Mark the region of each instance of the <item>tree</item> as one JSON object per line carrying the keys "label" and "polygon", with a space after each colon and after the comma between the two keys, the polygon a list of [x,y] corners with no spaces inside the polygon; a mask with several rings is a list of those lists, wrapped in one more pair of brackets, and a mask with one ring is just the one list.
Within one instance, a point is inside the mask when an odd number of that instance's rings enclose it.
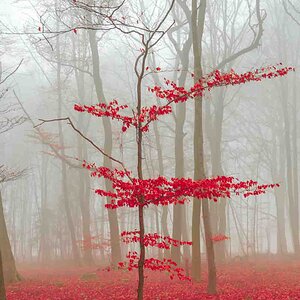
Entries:
{"label": "tree", "polygon": [[[60,118],[56,120],[67,120],[71,126],[109,160],[120,165],[122,169],[112,169],[105,166],[99,168],[94,164],[84,163],[85,167],[90,170],[93,177],[101,177],[111,182],[113,190],[96,189],[97,194],[111,199],[110,203],[106,204],[106,208],[113,209],[125,206],[137,208],[139,215],[139,230],[122,233],[122,236],[129,237],[129,241],[138,242],[140,247],[140,253],[128,253],[129,262],[126,266],[122,262],[118,265],[130,269],[137,268],[139,273],[138,299],[143,299],[144,273],[144,268],[156,269],[169,271],[171,275],[178,274],[179,278],[185,279],[176,263],[169,260],[160,261],[152,258],[148,259],[145,256],[145,245],[168,247],[157,241],[162,239],[172,245],[186,243],[156,234],[145,234],[144,214],[145,208],[150,205],[165,205],[177,203],[184,203],[188,197],[195,197],[194,204],[201,199],[203,204],[205,220],[206,242],[209,248],[207,252],[212,255],[209,259],[213,260],[213,241],[222,240],[213,238],[210,233],[208,207],[208,199],[216,200],[220,197],[230,197],[231,193],[244,193],[244,197],[261,194],[269,187],[275,187],[275,185],[258,185],[255,181],[240,182],[231,177],[222,176],[210,179],[197,178],[193,180],[184,178],[173,178],[169,180],[162,176],[156,178],[144,179],[143,172],[143,155],[142,146],[143,134],[149,130],[149,124],[160,117],[172,113],[172,103],[182,103],[191,98],[196,100],[202,99],[205,91],[219,86],[236,85],[251,81],[259,81],[265,78],[271,78],[286,75],[292,68],[271,67],[242,74],[237,74],[232,70],[228,73],[222,73],[218,70],[204,77],[199,67],[201,63],[201,50],[195,46],[194,53],[197,58],[196,71],[194,84],[189,90],[177,85],[173,82],[166,80],[166,88],[155,86],[149,89],[159,98],[166,100],[166,104],[162,105],[143,106],[142,87],[143,79],[148,72],[160,72],[160,66],[150,71],[146,64],[146,60],[150,50],[157,44],[166,31],[159,31],[171,8],[153,30],[148,29],[145,33],[139,34],[142,42],[141,53],[135,61],[135,71],[137,78],[136,94],[137,98],[137,106],[132,115],[121,113],[129,107],[126,105],[121,105],[115,100],[108,103],[102,102],[96,105],[75,105],[75,110],[88,113],[98,117],[116,119],[122,123],[122,129],[124,133],[130,128],[134,128],[136,132],[137,164],[137,177],[126,168],[124,163],[107,153],[86,137],[76,128],[70,118]],[[215,279],[210,276],[208,290],[211,294],[216,292]],[[204,17],[205,5],[201,7],[200,24],[204,23]],[[195,18],[197,21],[197,5],[194,1]],[[203,146],[200,139],[199,147],[199,151]],[[203,162],[199,161],[200,166],[204,169]],[[201,113],[201,108],[195,111]],[[157,32],[160,36],[155,39]],[[196,26],[194,32],[197,37]],[[51,120],[43,120],[47,122]]]}
{"label": "tree", "polygon": [[[0,293],[1,299],[5,299],[5,288],[4,283],[15,282],[20,280],[20,277],[18,273],[16,268],[15,261],[11,248],[10,242],[8,234],[4,215],[2,195],[1,190],[3,184],[9,181],[13,181],[19,178],[24,174],[24,170],[18,171],[13,171],[9,169],[3,165],[0,165],[0,187],[1,185],[0,194]],[[9,90],[8,88],[3,88],[0,92],[1,113],[0,120],[0,134],[4,133],[25,122],[26,118],[22,115],[18,114],[14,116],[10,116],[11,112],[18,111],[14,104],[4,104],[5,97]],[[18,70],[22,63],[22,60],[13,71],[7,74],[3,74],[1,60],[0,62],[0,86],[2,87],[6,80],[14,74]]]}
{"label": "tree", "polygon": [[[134,177],[132,173],[126,168],[124,163],[107,154],[92,141],[81,133],[74,125],[70,118],[60,118],[55,120],[65,120],[83,137],[88,141],[99,151],[113,162],[118,164],[122,169],[110,169],[106,167],[98,167],[94,164],[84,162],[83,166],[91,171],[91,176],[111,180],[113,190],[109,191],[99,188],[94,191],[98,195],[111,198],[111,203],[104,205],[109,209],[114,209],[126,206],[133,208],[138,208],[139,216],[139,226],[138,230],[122,233],[121,236],[125,237],[125,241],[139,242],[140,253],[134,252],[127,255],[129,259],[128,264],[118,263],[121,268],[125,267],[129,270],[137,268],[139,272],[138,299],[143,299],[144,273],[144,267],[153,270],[165,270],[169,272],[172,279],[176,273],[180,279],[187,279],[182,273],[183,269],[177,267],[175,262],[166,259],[162,261],[152,258],[145,259],[145,246],[168,247],[175,244],[180,245],[190,243],[176,240],[169,237],[163,237],[157,234],[146,234],[144,226],[144,209],[151,204],[158,205],[166,205],[174,203],[184,203],[188,197],[194,197],[198,199],[210,199],[216,202],[218,198],[242,194],[246,197],[262,194],[269,188],[273,188],[279,184],[270,184],[260,185],[252,180],[241,182],[233,177],[220,176],[215,178],[194,180],[187,178],[173,178],[169,180],[162,176],[155,178],[145,179],[141,176],[142,172],[141,146],[137,140],[138,155],[137,159],[138,177]],[[282,68],[271,67],[242,74],[238,74],[233,71],[223,74],[217,71],[201,78],[188,90],[182,87],[178,87],[174,82],[166,81],[166,85],[171,85],[171,89],[164,89],[157,86],[148,89],[158,97],[167,101],[166,105],[144,107],[140,98],[139,106],[132,116],[120,113],[129,107],[125,105],[121,105],[115,100],[108,104],[86,105],[75,104],[74,109],[79,112],[86,112],[98,117],[108,117],[122,122],[122,131],[126,132],[131,127],[135,128],[140,137],[149,130],[149,124],[162,116],[172,112],[172,103],[184,102],[191,98],[196,99],[206,91],[218,86],[229,85],[236,85],[252,81],[260,81],[265,78],[273,78],[285,75],[294,68],[288,67]],[[209,283],[208,292],[212,292],[215,282]],[[221,237],[210,241],[219,241],[227,237]],[[42,123],[49,122],[54,120],[42,120]],[[159,71],[160,67],[155,69]]]}

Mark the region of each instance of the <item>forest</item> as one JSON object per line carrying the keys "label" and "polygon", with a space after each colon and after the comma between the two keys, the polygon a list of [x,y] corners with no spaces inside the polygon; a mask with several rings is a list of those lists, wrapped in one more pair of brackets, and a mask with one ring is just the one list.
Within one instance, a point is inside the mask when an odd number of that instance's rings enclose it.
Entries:
{"label": "forest", "polygon": [[110,299],[244,299],[300,299],[299,149],[300,125],[298,98],[300,77],[298,70],[300,55],[300,0],[13,0],[0,0],[0,300],[46,299],[83,300]]}

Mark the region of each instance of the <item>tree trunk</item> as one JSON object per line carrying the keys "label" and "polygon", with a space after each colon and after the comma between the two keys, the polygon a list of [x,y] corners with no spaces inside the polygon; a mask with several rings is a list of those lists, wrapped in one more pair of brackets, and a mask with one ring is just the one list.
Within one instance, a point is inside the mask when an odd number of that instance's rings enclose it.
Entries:
{"label": "tree trunk", "polygon": [[3,268],[2,258],[1,249],[0,251],[0,300],[6,300],[6,295],[4,279]]}
{"label": "tree trunk", "polygon": [[[215,112],[213,120],[213,126],[211,126],[212,131],[210,132],[209,137],[211,152],[212,174],[214,176],[223,176],[224,172],[222,166],[222,155],[221,151],[222,137],[223,124],[224,106],[224,100],[225,96],[223,87],[217,91],[217,96],[214,100],[214,107]],[[212,234],[216,235],[218,234],[225,235],[227,222],[226,221],[226,199],[222,198],[217,201],[210,204],[212,225]],[[223,242],[217,243],[215,247],[216,257],[218,261],[225,261],[226,245],[224,241]]]}
{"label": "tree trunk", "polygon": [[46,263],[45,262],[50,260],[50,256],[49,233],[49,224],[48,220],[49,218],[48,201],[48,186],[47,181],[48,157],[45,156],[45,154],[42,154],[42,162],[41,179],[40,177],[41,185],[41,211],[40,215],[41,219],[40,232],[40,241],[39,258],[42,263]]}
{"label": "tree trunk", "polygon": [[299,234],[299,219],[298,204],[298,200],[297,195],[294,194],[294,188],[295,182],[293,176],[293,168],[294,168],[292,159],[293,159],[291,144],[292,142],[290,136],[291,132],[290,127],[290,121],[288,111],[288,104],[286,98],[287,87],[285,82],[284,84],[281,78],[281,102],[283,111],[284,125],[284,136],[286,160],[287,183],[287,187],[289,203],[289,212],[290,224],[292,236],[292,240],[295,253],[298,254],[300,253]]}
{"label": "tree trunk", "polygon": [[[200,204],[202,203],[204,229],[206,246],[206,250],[208,266],[208,285],[207,290],[209,294],[216,294],[216,271],[214,251],[211,230],[208,200],[204,199],[201,203],[198,199],[193,199],[192,242],[193,242],[192,247],[193,252],[192,257],[192,276],[194,280],[200,280],[200,275],[199,273],[200,259]],[[202,54],[202,38],[204,29],[204,25],[206,8],[206,0],[201,0],[198,14],[198,9],[197,0],[192,0],[192,27],[193,41],[194,63],[194,73],[195,71],[194,81],[195,85],[199,79],[203,75],[201,62]],[[203,101],[202,97],[196,97],[194,100],[195,121],[194,128],[194,179],[201,179],[205,178],[204,163],[203,134],[202,108],[203,106],[202,101]]]}
{"label": "tree trunk", "polygon": [[[158,130],[157,122],[154,122],[153,124],[155,136],[156,145],[157,149],[158,163],[159,171],[159,175],[163,176],[164,174],[163,156],[161,144],[160,139],[159,128]],[[168,224],[167,220],[168,216],[168,208],[167,206],[163,206],[162,208],[161,225],[162,234],[165,236],[169,236],[168,228]],[[166,253],[168,251],[165,251],[165,255]]]}
{"label": "tree trunk", "polygon": [[[281,186],[275,189],[275,194],[277,217],[276,221],[277,223],[277,253],[282,255],[287,253],[287,243],[285,231],[285,188],[281,183]],[[279,132],[277,128],[273,128],[273,138],[272,163],[273,161],[272,170],[272,174],[273,182],[277,183],[281,181],[281,178],[284,178],[285,171],[285,167],[284,146],[282,137],[276,138],[277,132]],[[279,146],[279,152],[276,150]]]}
{"label": "tree trunk", "polygon": [[[73,259],[76,264],[80,264],[80,257],[79,250],[77,245],[76,238],[74,223],[72,217],[70,205],[67,176],[67,167],[65,161],[61,160],[62,176],[62,191],[63,203],[65,211],[67,222],[68,228],[70,233],[72,252]],[[60,40],[60,35],[57,35],[56,40],[56,57],[57,61],[56,68],[57,92],[58,100],[57,98],[58,104],[58,118],[62,118],[62,97],[61,74],[61,63]],[[58,122],[59,137],[59,141],[61,149],[61,153],[62,157],[65,157],[64,143],[64,139],[62,130],[62,126],[61,122]],[[57,31],[59,31],[59,23],[57,23]],[[56,1],[56,9],[58,5]]]}
{"label": "tree trunk", "polygon": [[[97,96],[99,102],[106,102],[105,98],[102,84],[102,80],[100,74],[100,62],[97,44],[96,37],[96,32],[92,30],[89,30],[89,38],[90,46],[92,54],[93,72],[93,78]],[[116,267],[121,258],[121,252],[119,231],[119,227],[117,215],[117,211],[109,209],[108,212],[109,225],[111,241],[112,265]],[[103,117],[102,119],[104,128],[104,152],[111,156],[112,150],[112,132],[111,123],[108,118]],[[104,166],[110,169],[113,169],[111,160],[105,156],[104,159]],[[112,185],[109,180],[105,180],[106,191],[112,190]],[[107,197],[107,202],[111,201]]]}
{"label": "tree trunk", "polygon": [[[90,192],[89,177],[84,170],[79,170],[79,199],[80,209],[82,221],[82,235],[84,243],[83,252],[83,260],[86,265],[93,265],[94,263],[91,246],[90,213]],[[75,69],[75,75],[78,94],[79,99],[85,99],[85,78],[84,73],[79,70],[84,70],[85,66],[79,64],[85,64],[78,61],[79,69]],[[87,145],[79,135],[77,138],[77,145],[78,157],[80,161],[87,160],[88,159],[87,152]],[[85,47],[88,42],[86,33],[83,34],[82,42],[84,45],[82,48],[83,53],[78,53],[78,56],[86,57],[86,47]],[[85,128],[84,133],[88,127],[83,125],[83,115],[79,113],[78,120],[78,124],[79,128]],[[73,57],[75,63],[77,61],[76,54],[76,48],[75,39],[74,36],[72,40],[73,50]],[[79,44],[78,48],[78,52],[80,52],[81,48]]]}
{"label": "tree trunk", "polygon": [[14,257],[12,252],[10,243],[7,231],[4,214],[2,200],[2,195],[0,190],[0,249],[2,256],[3,269],[4,279],[5,283],[10,283],[15,282],[20,280],[20,276],[18,274],[16,269]]}

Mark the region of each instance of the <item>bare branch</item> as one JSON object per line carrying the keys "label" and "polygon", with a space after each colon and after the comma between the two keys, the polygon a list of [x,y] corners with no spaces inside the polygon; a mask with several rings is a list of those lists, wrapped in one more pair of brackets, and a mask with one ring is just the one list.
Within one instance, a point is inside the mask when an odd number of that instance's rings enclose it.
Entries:
{"label": "bare branch", "polygon": [[33,126],[36,128],[44,124],[45,123],[55,122],[62,121],[67,121],[67,124],[71,126],[73,129],[75,131],[84,139],[96,149],[103,155],[106,157],[122,166],[123,170],[127,172],[125,173],[128,173],[128,171],[125,166],[124,163],[108,154],[104,151],[89,138],[86,136],[77,128],[69,117],[64,117],[66,118],[46,119],[48,120],[42,119],[38,119],[42,122],[40,124]]}
{"label": "bare branch", "polygon": [[[1,78],[2,77],[0,74],[0,84],[2,84],[17,71],[21,65],[24,59],[22,59],[19,63],[16,68],[5,77],[4,78],[2,81]],[[0,69],[1,72],[0,73],[2,73],[2,70]]]}
{"label": "bare branch", "polygon": [[[261,15],[260,4],[260,0],[256,0],[256,14],[258,22],[258,32],[255,34],[253,39],[250,45],[226,58],[214,68],[217,69],[222,69],[225,65],[243,55],[249,52],[258,47],[262,37],[263,33],[263,23],[266,17],[266,11],[263,16]],[[251,30],[253,31],[253,26],[250,26]]]}

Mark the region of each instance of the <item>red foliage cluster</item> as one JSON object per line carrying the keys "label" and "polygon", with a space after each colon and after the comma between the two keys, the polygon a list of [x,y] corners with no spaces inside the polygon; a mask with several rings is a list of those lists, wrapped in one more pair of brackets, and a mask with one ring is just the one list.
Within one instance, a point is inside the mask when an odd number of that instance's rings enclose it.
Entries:
{"label": "red foliage cluster", "polygon": [[[94,164],[88,164],[84,162],[83,166],[92,171],[91,176],[100,178],[102,177],[111,181],[113,186],[113,191],[107,191],[103,189],[96,189],[95,193],[101,196],[110,197],[111,201],[106,207],[112,209],[125,206],[132,207],[136,207],[140,205],[146,206],[150,204],[161,205],[167,205],[175,203],[183,204],[190,197],[195,197],[199,199],[208,199],[216,201],[219,198],[229,198],[233,195],[238,195],[241,193],[246,197],[265,193],[266,189],[278,186],[278,184],[271,184],[259,185],[258,182],[252,180],[244,181],[240,181],[234,177],[220,176],[213,178],[209,178],[198,180],[194,180],[190,178],[172,178],[168,180],[166,177],[160,176],[156,178],[145,179],[131,178],[129,172],[117,169],[111,170],[105,167],[98,167]],[[140,196],[144,196],[144,202],[141,204],[139,200]]]}
{"label": "red foliage cluster", "polygon": [[223,73],[218,70],[216,70],[205,76],[199,79],[197,83],[188,90],[183,87],[179,87],[175,82],[169,80],[165,80],[166,86],[170,85],[172,89],[164,89],[160,86],[156,86],[152,88],[148,88],[148,90],[156,94],[157,98],[165,99],[169,102],[184,102],[188,100],[188,98],[194,98],[199,96],[203,96],[206,90],[210,91],[212,88],[216,87],[234,85],[238,85],[243,84],[248,82],[259,81],[268,78],[268,79],[285,76],[291,71],[295,71],[295,68],[291,67],[282,67],[282,63],[277,66],[271,66],[258,69],[244,73],[238,74],[232,69],[227,73]]}
{"label": "red foliage cluster", "polygon": [[218,235],[212,236],[211,239],[213,242],[220,242],[226,240],[227,240],[230,238],[225,235],[219,234]]}
{"label": "red foliage cluster", "polygon": [[142,123],[146,124],[140,128],[142,132],[148,131],[148,123],[152,121],[157,119],[158,116],[168,114],[172,112],[171,106],[160,106],[154,105],[150,107],[142,107],[140,115],[138,117],[136,114],[133,116],[122,115],[118,112],[129,107],[126,105],[119,105],[118,100],[113,100],[107,104],[101,103],[94,105],[83,105],[75,104],[74,109],[79,112],[87,112],[95,116],[100,117],[106,116],[123,122],[122,131],[125,132],[131,126],[137,128],[139,123],[144,124]]}
{"label": "red foliage cluster", "polygon": [[[156,120],[159,116],[169,114],[172,112],[172,108],[171,103],[185,102],[190,98],[194,98],[198,96],[202,96],[206,90],[210,90],[215,87],[231,85],[237,85],[248,82],[255,81],[260,81],[266,78],[272,78],[284,76],[289,72],[295,69],[291,67],[283,67],[271,66],[240,74],[237,74],[233,69],[228,73],[222,73],[218,70],[215,71],[203,77],[193,86],[189,89],[177,86],[176,83],[169,80],[165,80],[166,85],[170,85],[172,89],[164,89],[159,86],[149,87],[148,90],[156,95],[156,97],[167,100],[166,105],[153,105],[149,107],[145,106],[141,108],[141,113],[133,112],[133,116],[123,115],[119,112],[129,107],[126,105],[119,105],[118,101],[114,100],[108,103],[101,103],[94,105],[87,105],[75,104],[74,109],[79,112],[86,112],[98,117],[109,117],[123,122],[122,129],[123,133],[131,126],[136,128],[140,125],[139,129],[143,132],[149,131],[149,122]],[[157,71],[161,70],[158,66]]]}
{"label": "red foliage cluster", "polygon": [[[145,234],[143,242],[145,246],[148,246],[157,247],[161,249],[170,249],[171,245],[177,247],[183,245],[192,245],[192,242],[188,241],[182,241],[176,240],[168,236],[162,236],[156,233],[147,233],[149,234]],[[125,243],[140,242],[140,231],[136,230],[132,231],[124,231],[121,233],[122,241]]]}
{"label": "red foliage cluster", "polygon": [[[161,260],[154,258],[146,258],[144,264],[144,268],[153,271],[167,272],[169,275],[170,279],[174,279],[176,277],[180,280],[186,280],[191,281],[190,277],[184,275],[184,269],[177,266],[177,265],[178,264],[170,259],[163,258],[165,259]],[[136,251],[132,251],[127,254],[126,257],[129,260],[126,262],[119,262],[118,265],[120,269],[125,269],[129,271],[133,270],[138,268],[139,255]]]}

